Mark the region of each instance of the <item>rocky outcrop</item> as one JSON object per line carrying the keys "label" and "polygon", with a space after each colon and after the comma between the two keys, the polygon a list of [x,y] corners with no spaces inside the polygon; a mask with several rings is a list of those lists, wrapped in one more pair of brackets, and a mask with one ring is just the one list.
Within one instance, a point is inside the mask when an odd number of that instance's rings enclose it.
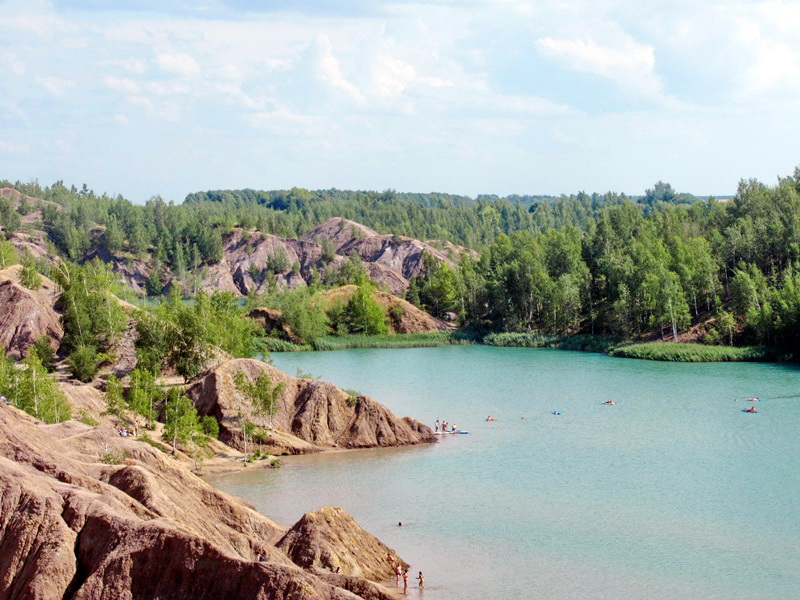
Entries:
{"label": "rocky outcrop", "polygon": [[14,188],[0,188],[0,196],[10,201],[14,209],[18,209],[23,202],[27,202],[29,209],[26,214],[21,216],[21,223],[24,225],[30,225],[41,222],[42,218],[41,209],[45,206],[50,206],[59,211],[63,210],[61,206],[57,203],[33,197],[24,194],[15,189]]}
{"label": "rocky outcrop", "polygon": [[30,290],[22,286],[19,282],[21,266],[15,265],[0,270],[0,343],[7,354],[17,359],[23,358],[27,353],[28,349],[39,337],[44,336],[50,340],[53,349],[57,349],[63,336],[63,330],[60,320],[60,316],[54,309],[57,293],[55,283],[42,276],[42,286],[37,290]]}
{"label": "rocky outcrop", "polygon": [[391,554],[404,567],[409,566],[397,557],[396,553],[358,525],[352,517],[340,508],[326,507],[314,512],[306,513],[285,535],[277,544],[295,563],[307,569],[317,568],[365,578],[375,581],[387,581],[394,578],[394,569],[387,559],[387,555]]}
{"label": "rocky outcrop", "polygon": [[299,342],[291,327],[285,323],[281,311],[277,309],[273,309],[265,307],[258,307],[248,312],[245,316],[252,319],[262,327],[267,335],[276,335],[280,338],[293,342]]}
{"label": "rocky outcrop", "polygon": [[[452,330],[452,327],[403,299],[383,291],[375,290],[373,296],[383,308],[389,318],[389,322],[392,332],[405,334]],[[326,299],[330,302],[346,302],[358,288],[354,284],[333,289],[325,292]]]}
{"label": "rocky outcrop", "polygon": [[[315,276],[329,277],[338,272],[342,265],[352,253],[359,254],[371,278],[394,294],[402,294],[408,286],[409,280],[421,271],[423,254],[427,252],[439,260],[453,265],[449,257],[457,256],[467,250],[451,244],[441,251],[431,244],[410,238],[391,235],[382,235],[360,224],[340,218],[334,218],[323,223],[297,239],[263,233],[256,230],[236,230],[224,239],[223,258],[218,264],[202,266],[200,287],[209,291],[216,290],[229,291],[239,295],[264,292],[272,283],[292,289],[306,285]],[[111,255],[102,246],[89,255],[96,257],[111,265],[128,286],[140,293],[145,291],[149,272],[149,265],[139,259],[126,255]],[[325,257],[322,246],[323,240],[331,240],[336,255]]]}
{"label": "rocky outcrop", "polygon": [[428,253],[441,262],[445,262],[455,267],[446,255],[427,243],[411,238],[393,235],[382,235],[362,225],[337,216],[328,220],[306,233],[302,239],[320,241],[324,239],[330,240],[339,255],[348,256],[355,251],[366,264],[371,277],[380,284],[384,285],[394,294],[402,293],[406,288],[410,279],[420,273],[423,265],[423,254]]}
{"label": "rocky outcrop", "polygon": [[234,359],[224,361],[204,373],[189,387],[188,392],[200,414],[213,416],[220,422],[220,440],[239,449],[243,449],[243,440],[239,424],[241,418],[258,424],[264,420],[255,415],[251,404],[237,389],[233,379],[240,371],[248,381],[255,381],[261,373],[266,373],[272,382],[283,386],[278,403],[278,410],[272,421],[274,429],[271,442],[280,451],[291,453],[315,451],[330,448],[360,448],[410,445],[434,441],[434,437],[429,427],[409,417],[398,418],[385,407],[366,396],[353,397],[330,383],[291,377],[263,362],[250,359]]}
{"label": "rocky outcrop", "polygon": [[[274,545],[286,532],[241,501],[211,488],[181,465],[147,444],[119,437],[111,427],[90,427],[74,423],[63,426],[67,435],[56,435],[56,427],[40,428],[31,417],[11,407],[0,405],[0,598],[148,599],[153,598],[325,599],[392,598],[391,592],[352,574],[336,576],[313,569],[303,570]],[[360,561],[370,554],[366,547],[354,554]],[[100,455],[118,457],[101,463]],[[365,589],[363,597],[347,590]]]}

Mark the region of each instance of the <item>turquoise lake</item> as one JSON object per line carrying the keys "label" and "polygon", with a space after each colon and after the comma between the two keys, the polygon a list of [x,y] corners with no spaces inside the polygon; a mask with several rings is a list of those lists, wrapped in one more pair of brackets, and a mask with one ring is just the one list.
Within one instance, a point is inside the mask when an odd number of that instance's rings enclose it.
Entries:
{"label": "turquoise lake", "polygon": [[[373,450],[291,458],[279,470],[257,470],[214,478],[211,483],[248,501],[273,520],[286,525],[319,506],[341,506],[412,565],[413,578],[422,569],[426,579],[424,597],[413,587],[410,596],[434,599],[468,598],[781,600],[800,598],[800,371],[796,367],[770,364],[690,364],[641,361],[557,350],[468,346],[458,347],[273,354],[273,364],[293,376],[298,368],[345,388],[353,388],[387,405],[396,415],[417,417],[432,427],[437,417],[471,433],[445,436],[438,444],[395,450]],[[758,414],[743,414],[740,409],[755,404]],[[758,404],[744,401],[750,395],[762,398]]]}

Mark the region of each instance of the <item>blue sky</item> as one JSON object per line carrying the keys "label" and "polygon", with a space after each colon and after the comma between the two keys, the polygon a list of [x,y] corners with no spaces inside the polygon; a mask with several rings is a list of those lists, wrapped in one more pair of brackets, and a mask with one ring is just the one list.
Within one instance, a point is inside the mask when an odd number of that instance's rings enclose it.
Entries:
{"label": "blue sky", "polygon": [[740,178],[755,177],[770,184],[800,164],[800,3],[775,1],[629,0],[441,0],[422,2],[347,1],[143,0],[10,0],[0,4],[0,178],[83,184],[140,202],[156,194],[179,202],[191,191],[222,188],[346,188],[475,194],[549,194],[609,190],[640,194],[658,179],[695,194],[731,194]]}

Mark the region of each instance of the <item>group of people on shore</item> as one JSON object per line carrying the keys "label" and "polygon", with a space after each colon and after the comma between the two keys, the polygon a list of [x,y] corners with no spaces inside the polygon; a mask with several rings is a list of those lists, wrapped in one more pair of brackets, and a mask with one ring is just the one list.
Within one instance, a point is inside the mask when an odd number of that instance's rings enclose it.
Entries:
{"label": "group of people on shore", "polygon": [[[407,595],[408,587],[408,581],[409,579],[408,568],[404,569],[402,563],[398,560],[389,552],[386,559],[392,567],[395,573],[396,578],[395,581],[395,586],[400,588],[400,583],[401,577],[403,582],[403,593]],[[420,570],[417,578],[418,582],[418,587],[420,590],[424,589],[424,575]]]}
{"label": "group of people on shore", "polygon": [[434,433],[456,433],[458,430],[456,425],[452,423],[452,425],[445,421],[440,422],[437,418],[435,424]]}

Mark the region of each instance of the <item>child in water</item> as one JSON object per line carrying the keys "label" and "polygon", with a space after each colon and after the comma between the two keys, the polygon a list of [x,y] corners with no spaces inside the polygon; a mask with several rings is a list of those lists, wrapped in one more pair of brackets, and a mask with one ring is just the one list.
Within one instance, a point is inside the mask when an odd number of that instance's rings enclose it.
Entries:
{"label": "child in water", "polygon": [[418,585],[419,590],[424,588],[424,577],[422,571],[420,571],[418,576],[417,578],[419,582]]}

